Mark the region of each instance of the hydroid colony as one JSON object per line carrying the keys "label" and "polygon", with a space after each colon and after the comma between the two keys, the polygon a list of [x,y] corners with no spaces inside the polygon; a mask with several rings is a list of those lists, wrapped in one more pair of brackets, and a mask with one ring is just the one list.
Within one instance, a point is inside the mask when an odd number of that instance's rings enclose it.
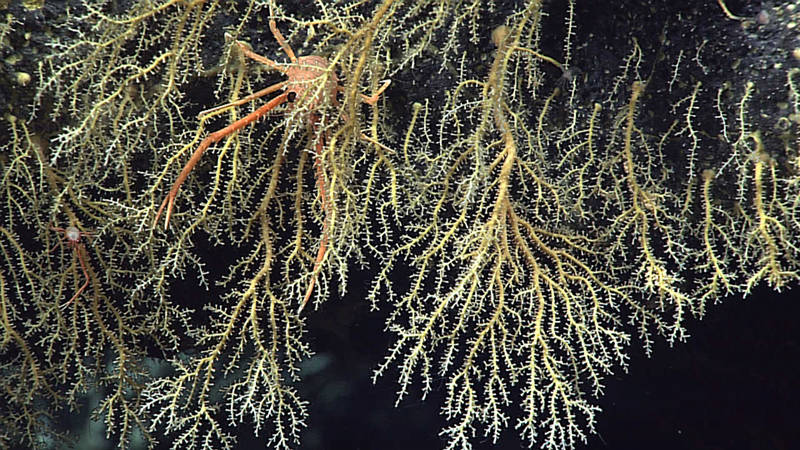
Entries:
{"label": "hydroid colony", "polygon": [[[122,447],[137,439],[206,448],[234,447],[237,427],[252,427],[275,447],[296,447],[307,418],[307,401],[298,395],[298,364],[313,353],[306,321],[316,308],[297,309],[314,279],[314,306],[346,291],[352,267],[366,268],[374,275],[366,301],[385,314],[392,343],[374,373],[376,382],[398,381],[398,403],[444,379],[445,448],[466,448],[485,435],[494,443],[511,428],[534,448],[576,448],[592,430],[605,377],[626,367],[629,351],[649,351],[654,339],[686,340],[686,319],[703,316],[711,304],[763,284],[782,290],[797,280],[799,72],[787,25],[797,13],[789,4],[764,11],[773,20],[729,18],[718,2],[684,9],[653,1],[659,34],[640,2],[622,2],[598,11],[577,1],[552,2],[334,1],[293,8],[278,1],[139,1],[47,3],[40,12],[53,18],[35,53],[23,39],[25,25],[9,15],[0,37],[37,64],[32,111],[21,102],[4,112],[8,138],[3,145],[0,304],[2,327],[3,442],[39,446],[63,437],[53,419],[95,387],[104,395],[95,413]],[[266,24],[274,20],[298,55],[323,54],[330,64],[308,89],[340,79],[340,93],[326,104],[298,102],[216,143],[184,183],[167,231],[151,226],[157,209],[190,154],[207,134],[248,114],[262,101],[195,117],[202,110],[241,99],[280,80],[280,74],[253,63],[225,33],[278,61],[281,52]],[[89,233],[79,250],[65,246],[55,227]],[[393,83],[375,105],[362,105],[362,93],[377,92],[385,79]],[[308,127],[311,113],[324,126]],[[185,284],[204,288],[186,295]]]}

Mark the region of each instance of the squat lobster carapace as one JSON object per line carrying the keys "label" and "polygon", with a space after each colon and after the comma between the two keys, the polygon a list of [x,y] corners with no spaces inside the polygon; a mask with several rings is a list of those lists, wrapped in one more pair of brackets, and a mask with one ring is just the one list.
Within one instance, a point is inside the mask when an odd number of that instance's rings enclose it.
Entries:
{"label": "squat lobster carapace", "polygon": [[[279,63],[255,53],[244,43],[236,41],[239,50],[246,56],[286,75],[287,80],[272,85],[239,100],[203,111],[200,116],[228,108],[239,106],[272,93],[281,91],[281,93],[251,113],[229,125],[207,136],[199,145],[185,165],[158,209],[153,222],[154,228],[162,215],[166,209],[165,230],[169,225],[176,197],[180,188],[207,149],[213,144],[245,127],[286,102],[293,102],[297,99],[302,99],[304,107],[309,110],[308,121],[311,129],[316,134],[319,128],[318,123],[321,116],[317,111],[322,105],[337,105],[336,94],[343,90],[335,73],[329,69],[329,63],[326,58],[314,55],[297,57],[278,29],[274,20],[270,20],[269,27],[275,39],[289,58],[290,63]],[[323,213],[322,234],[310,282],[303,300],[297,312],[301,312],[312,295],[318,273],[325,256],[328,242],[328,232],[329,206],[321,157],[328,136],[322,135],[315,138],[315,175]],[[390,85],[387,79],[372,96],[361,95],[362,101],[371,105],[376,103],[382,93]],[[314,84],[321,77],[326,77],[324,89],[312,92]]]}

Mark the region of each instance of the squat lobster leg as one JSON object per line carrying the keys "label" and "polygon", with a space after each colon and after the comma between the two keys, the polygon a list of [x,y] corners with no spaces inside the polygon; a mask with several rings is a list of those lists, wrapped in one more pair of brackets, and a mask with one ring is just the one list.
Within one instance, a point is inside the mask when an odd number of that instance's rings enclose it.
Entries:
{"label": "squat lobster leg", "polygon": [[300,314],[308,302],[313,292],[319,270],[326,253],[328,238],[328,219],[329,215],[325,181],[323,170],[321,157],[324,145],[323,139],[319,139],[316,146],[315,167],[317,184],[324,216],[322,226],[322,236],[312,272],[312,277],[310,281],[303,300],[297,311],[298,316]]}
{"label": "squat lobster leg", "polygon": [[[321,157],[324,145],[323,139],[319,138],[316,145],[315,165],[317,185],[321,200],[321,205],[324,213],[324,217],[322,227],[322,236],[312,272],[312,277],[303,300],[297,311],[298,316],[300,314],[308,302],[313,292],[315,286],[318,273],[325,256],[328,242],[328,215],[329,209],[327,199],[326,189]],[[363,102],[373,106],[376,103],[382,93],[389,86],[390,81],[386,80],[378,90],[371,96],[360,94]],[[316,134],[316,122],[312,127]],[[341,91],[341,86],[336,88]]]}

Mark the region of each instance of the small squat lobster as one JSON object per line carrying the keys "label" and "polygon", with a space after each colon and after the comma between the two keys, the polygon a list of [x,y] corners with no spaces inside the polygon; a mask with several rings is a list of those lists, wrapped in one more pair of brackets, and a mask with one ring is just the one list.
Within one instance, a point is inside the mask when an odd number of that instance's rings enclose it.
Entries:
{"label": "small squat lobster", "polygon": [[[229,125],[209,135],[201,142],[184,167],[157,211],[153,224],[155,228],[166,207],[165,229],[168,227],[177,194],[182,184],[209,146],[238,131],[287,101],[291,103],[297,98],[303,99],[310,111],[308,120],[312,130],[316,132],[320,116],[315,110],[327,102],[337,105],[336,94],[343,90],[335,73],[329,73],[322,93],[326,98],[316,95],[310,98],[305,98],[307,88],[317,79],[326,75],[329,64],[326,58],[314,55],[297,57],[278,29],[274,20],[270,20],[269,27],[275,39],[290,59],[290,63],[281,64],[255,53],[244,43],[236,40],[236,44],[244,55],[286,75],[288,79],[270,86],[236,101],[203,111],[198,116],[241,105],[253,100],[278,91],[284,91],[251,113]],[[324,139],[317,139],[315,157],[316,180],[321,198],[321,206],[325,216],[322,227],[322,235],[318,252],[315,261],[312,277],[303,300],[297,312],[301,312],[310,298],[314,288],[317,274],[326,252],[328,236],[328,219],[329,207],[327,201],[326,189],[320,157],[324,147]],[[372,97],[361,94],[362,101],[371,105],[375,104],[389,84],[387,79]]]}
{"label": "small squat lobster", "polygon": [[[65,228],[50,226],[50,229],[59,233],[63,234],[63,238],[69,248],[73,250],[77,258],[85,278],[85,282],[74,294],[69,300],[60,307],[65,308],[81,295],[82,292],[88,287],[90,280],[88,273],[87,266],[83,256],[85,248],[80,238],[91,236],[90,232],[83,232],[74,226],[69,226]],[[58,243],[49,251],[51,252],[57,247]]]}

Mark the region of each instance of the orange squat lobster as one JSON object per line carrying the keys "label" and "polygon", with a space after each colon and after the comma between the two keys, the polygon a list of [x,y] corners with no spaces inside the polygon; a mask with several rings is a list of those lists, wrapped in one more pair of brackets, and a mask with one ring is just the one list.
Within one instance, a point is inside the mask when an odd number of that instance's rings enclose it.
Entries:
{"label": "orange squat lobster", "polygon": [[[310,111],[308,119],[312,129],[316,131],[320,117],[315,111],[326,102],[336,105],[336,94],[343,89],[338,83],[338,78],[334,72],[329,73],[323,95],[330,96],[326,99],[316,95],[311,98],[305,98],[306,90],[317,78],[325,76],[329,65],[326,58],[314,55],[297,57],[278,29],[274,20],[270,20],[269,27],[276,40],[290,59],[290,63],[280,64],[254,52],[245,44],[236,40],[237,46],[244,55],[286,75],[287,80],[272,85],[236,101],[201,112],[200,116],[227,108],[239,106],[253,100],[278,91],[284,91],[251,113],[229,125],[209,135],[202,141],[180,173],[158,210],[152,224],[155,228],[166,207],[165,229],[168,227],[177,194],[181,186],[209,146],[238,131],[287,101],[292,102],[296,99],[304,99]],[[324,139],[317,139],[315,154],[316,181],[321,199],[321,204],[325,217],[322,227],[322,237],[315,261],[312,278],[297,313],[301,312],[310,298],[316,281],[316,276],[325,254],[328,239],[327,226],[328,207],[325,182],[322,171],[322,163],[320,158],[324,145]],[[389,84],[387,79],[373,96],[360,95],[363,101],[371,105],[375,104]]]}

